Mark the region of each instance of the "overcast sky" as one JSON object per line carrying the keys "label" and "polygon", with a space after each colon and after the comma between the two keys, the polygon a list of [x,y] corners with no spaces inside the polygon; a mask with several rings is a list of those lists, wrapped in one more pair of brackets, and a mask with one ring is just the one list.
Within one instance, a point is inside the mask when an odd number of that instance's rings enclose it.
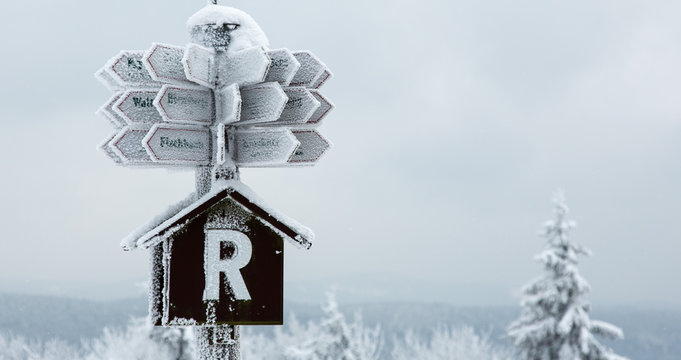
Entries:
{"label": "overcast sky", "polygon": [[[317,238],[310,252],[286,247],[286,297],[316,302],[326,288],[336,286],[343,301],[423,300],[468,304],[515,304],[521,286],[542,272],[532,257],[544,247],[536,231],[552,215],[550,197],[558,187],[564,189],[577,226],[572,239],[592,249],[595,256],[581,261],[582,275],[591,283],[593,303],[681,308],[681,69],[681,2],[660,0],[492,1],[247,1],[219,2],[251,13],[270,38],[271,48],[309,49],[327,63],[336,76],[321,89],[337,106],[319,130],[336,145],[315,168],[243,169],[241,179],[275,208],[313,229]],[[0,186],[0,292],[25,292],[94,298],[133,297],[148,276],[147,253],[143,249],[128,254],[118,247],[121,238],[194,190],[193,172],[118,167],[95,147],[114,130],[105,119],[93,114],[111,95],[92,75],[121,49],[147,49],[153,41],[181,45],[189,41],[184,21],[206,3],[202,0],[171,2],[163,0],[76,1],[12,1],[0,3],[0,34],[4,48],[0,60],[0,116],[3,132],[0,148],[4,166]]]}

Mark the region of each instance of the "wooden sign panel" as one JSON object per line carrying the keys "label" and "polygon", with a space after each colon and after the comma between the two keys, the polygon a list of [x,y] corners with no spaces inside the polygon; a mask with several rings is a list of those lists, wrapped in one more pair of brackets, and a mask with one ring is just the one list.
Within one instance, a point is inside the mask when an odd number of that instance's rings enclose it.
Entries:
{"label": "wooden sign panel", "polygon": [[210,202],[188,214],[184,227],[153,248],[154,268],[151,293],[152,305],[152,317],[156,325],[177,326],[208,324],[271,325],[283,323],[283,238],[258,207],[249,208],[249,202],[235,192],[229,196],[220,198],[214,202]]}

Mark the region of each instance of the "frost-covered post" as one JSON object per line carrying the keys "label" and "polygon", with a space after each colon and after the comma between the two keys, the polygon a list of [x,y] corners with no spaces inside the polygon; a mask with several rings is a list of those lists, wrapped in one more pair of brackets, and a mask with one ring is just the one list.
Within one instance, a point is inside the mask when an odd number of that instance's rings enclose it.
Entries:
{"label": "frost-covered post", "polygon": [[[208,323],[195,328],[199,360],[241,360],[238,325],[219,325],[214,323],[215,316],[216,300],[207,300],[209,309],[213,311],[212,316],[208,315]],[[239,180],[238,169],[231,156],[226,156],[228,149],[228,131],[224,124],[214,121],[215,125],[211,128],[215,157],[208,166],[199,166],[196,170],[196,186],[197,196],[201,197],[210,191],[213,183],[218,180]],[[189,20],[191,42],[216,50],[215,68],[220,69],[220,59],[230,43],[230,32],[234,30],[235,24],[222,23],[224,24],[213,23],[210,16],[199,17]],[[216,117],[221,111],[220,91],[217,90],[223,85],[219,75],[219,71],[215,71],[214,103],[216,108],[214,113]],[[216,4],[214,0],[209,3]]]}
{"label": "frost-covered post", "polygon": [[589,250],[569,240],[570,231],[575,227],[575,223],[567,219],[568,211],[563,194],[559,192],[553,197],[554,205],[555,219],[546,222],[542,236],[547,240],[545,250],[535,258],[544,264],[544,275],[523,287],[524,296],[521,303],[524,307],[521,317],[508,327],[508,334],[514,341],[523,359],[530,360],[560,359],[591,360],[620,360],[625,359],[617,355],[597,341],[594,335],[598,335],[612,339],[622,338],[623,334],[621,329],[606,322],[591,320],[588,314],[591,305],[584,299],[590,290],[590,286],[580,275],[577,267],[579,255],[591,255]]}

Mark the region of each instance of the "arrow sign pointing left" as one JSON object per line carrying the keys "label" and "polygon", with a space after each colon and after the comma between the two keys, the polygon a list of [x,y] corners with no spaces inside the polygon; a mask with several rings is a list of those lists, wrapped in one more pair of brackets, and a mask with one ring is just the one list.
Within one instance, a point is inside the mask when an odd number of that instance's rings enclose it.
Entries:
{"label": "arrow sign pointing left", "polygon": [[152,102],[164,120],[171,122],[182,122],[206,124],[210,124],[214,115],[214,97],[211,90],[204,88],[187,88],[168,85],[164,86]]}
{"label": "arrow sign pointing left", "polygon": [[143,63],[144,51],[121,51],[120,53],[109,61],[105,67],[105,70],[111,78],[115,80],[120,86],[160,86],[160,83],[152,79]]}
{"label": "arrow sign pointing left", "polygon": [[159,90],[130,90],[122,94],[119,100],[117,100],[113,107],[114,111],[130,124],[153,123],[164,121],[154,104],[154,100],[157,96]]}
{"label": "arrow sign pointing left", "polygon": [[142,145],[142,139],[144,138],[148,131],[147,129],[132,129],[129,127],[123,127],[116,136],[108,142],[109,148],[122,160],[124,164],[148,164],[153,162]]}
{"label": "arrow sign pointing left", "polygon": [[208,164],[210,160],[211,150],[211,142],[210,129],[203,127],[182,126],[165,124],[155,124],[141,142],[153,161],[173,165],[188,165],[192,166]]}
{"label": "arrow sign pointing left", "polygon": [[168,82],[189,82],[185,74],[184,67],[182,61],[185,51],[185,47],[154,43],[150,49],[145,54],[143,58],[143,62],[147,69],[150,75],[154,80]]}

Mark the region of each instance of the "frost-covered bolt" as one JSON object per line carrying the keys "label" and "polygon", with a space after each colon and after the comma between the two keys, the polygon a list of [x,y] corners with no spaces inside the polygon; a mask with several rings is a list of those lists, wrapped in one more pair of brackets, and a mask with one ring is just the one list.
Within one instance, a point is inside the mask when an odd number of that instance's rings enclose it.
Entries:
{"label": "frost-covered bolt", "polygon": [[222,50],[237,51],[256,46],[262,46],[267,47],[269,43],[266,36],[259,26],[250,15],[240,10],[229,7],[211,4],[206,6],[190,17],[187,22],[187,26],[190,33],[191,41],[200,45],[214,48]]}

